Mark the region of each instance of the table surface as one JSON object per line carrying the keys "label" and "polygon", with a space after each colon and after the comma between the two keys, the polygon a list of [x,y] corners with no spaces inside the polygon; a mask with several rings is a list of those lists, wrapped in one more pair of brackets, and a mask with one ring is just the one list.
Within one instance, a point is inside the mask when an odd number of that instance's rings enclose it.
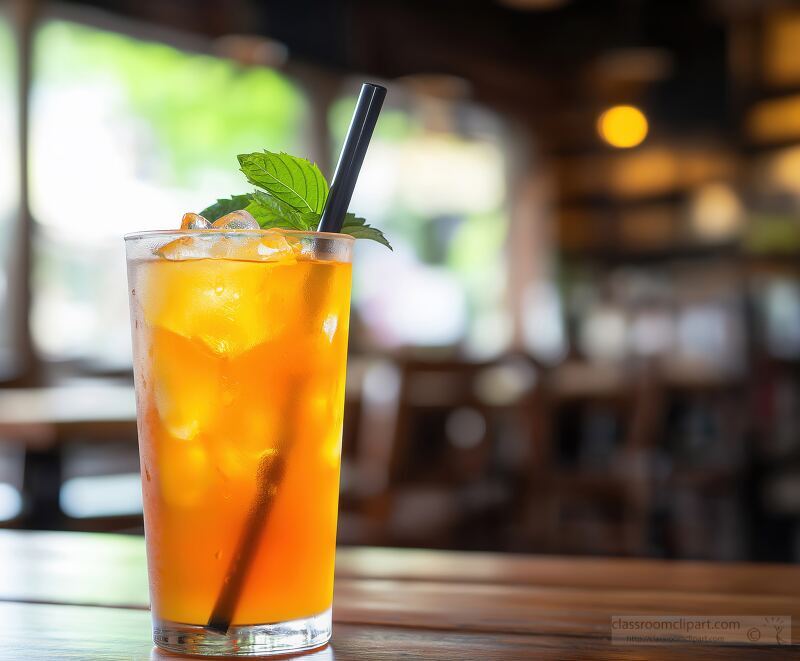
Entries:
{"label": "table surface", "polygon": [[53,424],[90,421],[135,421],[135,394],[132,386],[122,384],[91,383],[87,384],[39,388],[3,389],[0,393],[0,423],[7,425]]}
{"label": "table surface", "polygon": [[[301,657],[308,660],[341,659],[648,659],[706,658],[715,659],[789,658],[787,647],[695,645],[627,646],[610,643],[610,616],[617,614],[750,615],[793,615],[793,640],[800,640],[800,567],[781,565],[721,564],[622,559],[592,559],[367,548],[343,548],[338,551],[334,611],[334,637],[331,645]],[[125,660],[181,658],[155,650],[151,644],[144,546],[141,537],[100,534],[0,531],[0,659],[78,659]]]}
{"label": "table surface", "polygon": [[46,450],[59,447],[63,441],[77,438],[104,441],[110,438],[125,439],[136,442],[136,428],[135,394],[132,385],[103,382],[87,382],[78,384],[42,388],[0,389],[0,440],[9,439],[16,443],[23,443],[30,449]]}

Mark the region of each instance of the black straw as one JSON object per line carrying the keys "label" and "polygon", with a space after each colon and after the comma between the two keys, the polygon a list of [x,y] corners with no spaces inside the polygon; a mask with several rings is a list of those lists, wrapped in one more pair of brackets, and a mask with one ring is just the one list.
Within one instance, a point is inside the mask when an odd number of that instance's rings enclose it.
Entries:
{"label": "black straw", "polygon": [[341,230],[359,173],[386,94],[386,88],[370,83],[363,83],[333,178],[326,204],[317,231],[337,232]]}
{"label": "black straw", "polygon": [[[291,438],[284,438],[278,441],[277,456],[267,456],[260,463],[257,470],[257,493],[225,575],[224,581],[208,620],[207,628],[223,635],[229,631],[248,575],[256,554],[262,534],[274,505],[276,491],[282,480],[286,469],[286,454],[290,451],[292,443]],[[333,179],[326,205],[317,231],[337,232],[341,230],[354,187],[386,93],[386,88],[365,82],[362,88]]]}
{"label": "black straw", "polygon": [[257,470],[257,492],[255,500],[249,512],[243,531],[226,572],[223,586],[218,596],[207,624],[207,628],[217,633],[226,634],[230,628],[251,566],[257,552],[261,535],[274,504],[277,488],[283,477],[286,465],[285,448],[280,448],[276,456],[268,456],[262,459]]}

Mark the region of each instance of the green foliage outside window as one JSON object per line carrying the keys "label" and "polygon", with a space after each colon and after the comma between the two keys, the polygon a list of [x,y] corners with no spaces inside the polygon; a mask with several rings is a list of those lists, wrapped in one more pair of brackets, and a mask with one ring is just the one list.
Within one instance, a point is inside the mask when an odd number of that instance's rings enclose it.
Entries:
{"label": "green foliage outside window", "polygon": [[243,68],[225,59],[181,51],[166,45],[136,40],[126,36],[66,22],[54,21],[42,26],[36,37],[35,77],[39,85],[74,85],[76,81],[118,88],[121,104],[129,105],[131,111],[149,125],[155,135],[163,157],[169,160],[177,184],[185,184],[200,169],[230,169],[235,155],[261,146],[276,150],[297,150],[295,140],[302,126],[307,107],[301,92],[279,72],[264,68]]}

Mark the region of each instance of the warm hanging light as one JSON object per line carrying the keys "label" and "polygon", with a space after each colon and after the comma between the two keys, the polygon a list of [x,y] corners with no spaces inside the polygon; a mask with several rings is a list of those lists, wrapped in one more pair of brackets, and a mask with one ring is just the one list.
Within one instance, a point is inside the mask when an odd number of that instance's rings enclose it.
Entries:
{"label": "warm hanging light", "polygon": [[597,121],[597,129],[601,138],[610,145],[619,148],[630,148],[641,144],[647,135],[648,131],[648,121],[642,111],[632,105],[618,105],[609,108],[601,114]]}
{"label": "warm hanging light", "polygon": [[699,238],[714,241],[722,241],[735,237],[742,227],[744,219],[744,209],[738,196],[731,186],[723,183],[709,183],[699,188],[692,197],[690,208],[690,217],[692,228]]}

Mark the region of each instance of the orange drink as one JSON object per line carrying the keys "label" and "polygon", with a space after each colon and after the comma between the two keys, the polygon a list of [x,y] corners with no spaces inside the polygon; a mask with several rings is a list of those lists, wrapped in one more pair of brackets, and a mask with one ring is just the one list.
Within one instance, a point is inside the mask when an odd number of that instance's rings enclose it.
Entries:
{"label": "orange drink", "polygon": [[[148,232],[126,237],[149,580],[156,643],[168,649],[195,654],[259,654],[314,647],[329,639],[333,581],[353,240],[345,235],[275,230],[247,231]],[[240,580],[225,628],[210,626],[221,596],[231,580]],[[254,514],[261,498],[269,500],[266,511]],[[248,562],[241,560],[243,544],[250,544]]]}

